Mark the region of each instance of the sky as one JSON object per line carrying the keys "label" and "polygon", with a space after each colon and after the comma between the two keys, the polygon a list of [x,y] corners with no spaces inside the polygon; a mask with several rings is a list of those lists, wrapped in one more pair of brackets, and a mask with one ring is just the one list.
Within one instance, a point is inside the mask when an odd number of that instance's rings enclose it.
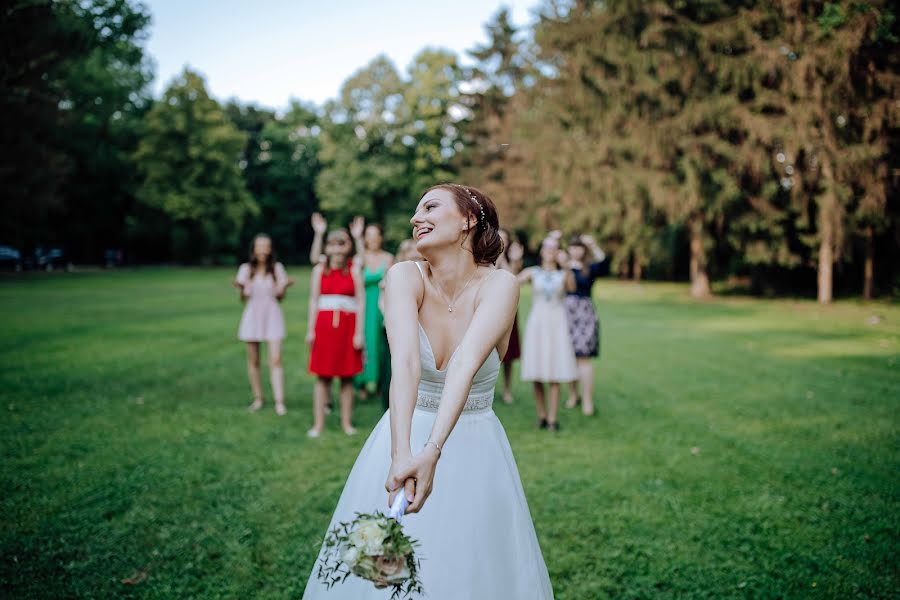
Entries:
{"label": "sky", "polygon": [[509,7],[514,25],[529,25],[540,0],[351,0],[219,0],[210,3],[193,0],[144,0],[153,17],[147,48],[156,65],[153,89],[157,97],[186,64],[203,74],[211,94],[222,101],[232,97],[278,110],[286,108],[291,98],[319,104],[338,96],[341,84],[380,53],[388,55],[402,73],[421,48],[442,47],[456,52],[464,64],[471,63],[464,51],[487,41],[484,26],[502,5]]}

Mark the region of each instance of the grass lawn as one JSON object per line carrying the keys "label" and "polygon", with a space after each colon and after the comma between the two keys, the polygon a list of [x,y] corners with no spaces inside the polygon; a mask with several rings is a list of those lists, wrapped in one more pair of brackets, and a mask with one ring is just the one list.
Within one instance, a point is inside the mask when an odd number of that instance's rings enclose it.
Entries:
{"label": "grass lawn", "polygon": [[[733,298],[701,303],[687,301],[683,285],[601,282],[594,291],[603,325],[603,355],[598,365],[595,418],[564,411],[559,435],[534,430],[530,388],[518,382],[516,403],[495,407],[510,437],[557,598],[898,598],[900,510],[900,305],[842,302],[827,308],[805,301],[767,301]],[[308,270],[292,269],[301,279],[284,303],[289,331],[284,354],[289,414],[278,419],[268,396],[265,411],[252,415],[243,410],[250,400],[242,345],[235,337],[241,307],[228,283],[233,270],[152,270],[0,277],[0,432],[2,500],[0,591],[8,598],[299,598],[340,490],[365,436],[344,437],[334,414],[322,439],[310,440],[312,379],[306,373],[305,323]],[[364,433],[380,418],[380,403],[360,404],[355,421]]]}

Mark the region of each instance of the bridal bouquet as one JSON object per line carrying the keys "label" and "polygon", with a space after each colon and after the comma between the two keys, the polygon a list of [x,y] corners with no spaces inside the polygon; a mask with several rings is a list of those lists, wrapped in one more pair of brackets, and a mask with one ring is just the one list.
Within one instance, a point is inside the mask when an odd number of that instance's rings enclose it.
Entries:
{"label": "bridal bouquet", "polygon": [[319,579],[329,588],[344,581],[352,574],[372,582],[379,588],[393,587],[392,600],[414,594],[422,594],[424,590],[418,577],[419,562],[415,557],[414,548],[418,543],[403,533],[400,520],[406,505],[405,495],[401,490],[388,515],[378,512],[370,514],[358,513],[352,522],[338,524],[326,535],[323,553],[317,575]]}

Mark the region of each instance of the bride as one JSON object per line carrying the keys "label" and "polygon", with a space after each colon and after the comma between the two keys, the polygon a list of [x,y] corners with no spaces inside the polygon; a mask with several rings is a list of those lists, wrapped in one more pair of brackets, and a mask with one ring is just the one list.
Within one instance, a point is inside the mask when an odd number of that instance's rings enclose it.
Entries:
{"label": "bride", "polygon": [[[420,513],[403,520],[404,532],[421,543],[416,552],[421,561],[420,577],[429,600],[552,600],[552,590],[509,442],[492,408],[495,381],[507,347],[518,300],[518,288],[514,275],[492,266],[502,250],[497,213],[492,201],[476,188],[443,183],[426,190],[411,220],[417,250],[428,262],[407,261],[394,265],[386,275],[385,320],[391,353],[390,409],[374,428],[351,471],[329,527],[354,519],[355,514],[389,506],[397,493],[405,493],[410,503],[407,513]],[[371,582],[352,577],[328,590],[317,578],[315,565],[303,599],[387,599],[391,590],[376,589]]]}

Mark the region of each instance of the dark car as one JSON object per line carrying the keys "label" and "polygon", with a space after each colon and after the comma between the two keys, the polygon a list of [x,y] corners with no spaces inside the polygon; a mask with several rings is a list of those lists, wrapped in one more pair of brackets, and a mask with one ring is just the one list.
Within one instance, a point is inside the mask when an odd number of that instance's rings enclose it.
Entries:
{"label": "dark car", "polygon": [[0,268],[7,270],[22,271],[22,262],[21,253],[16,249],[10,246],[0,246]]}

